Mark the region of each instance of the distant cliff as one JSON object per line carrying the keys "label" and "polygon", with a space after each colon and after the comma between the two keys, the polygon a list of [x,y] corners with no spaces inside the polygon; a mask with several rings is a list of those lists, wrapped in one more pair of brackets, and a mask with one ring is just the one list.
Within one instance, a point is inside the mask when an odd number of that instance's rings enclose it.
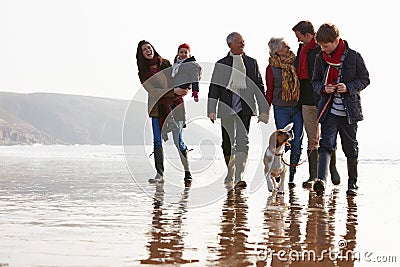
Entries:
{"label": "distant cliff", "polygon": [[37,129],[30,124],[22,120],[5,110],[0,107],[0,145],[29,145],[37,143],[46,144],[46,145],[63,143],[62,141],[58,140],[53,137],[46,134]]}
{"label": "distant cliff", "polygon": [[120,145],[122,142],[122,129],[124,114],[130,101],[83,96],[44,93],[22,94],[4,92],[0,92],[0,144],[4,145],[41,143],[42,144],[99,144]]}
{"label": "distant cliff", "polygon": [[[86,96],[45,93],[24,94],[5,92],[0,92],[0,145],[28,145],[37,143],[42,144],[83,144],[96,145],[100,144],[113,145],[122,145],[123,127],[125,127],[125,144],[134,145],[144,144],[148,145],[152,144],[151,124],[147,114],[147,104],[138,101],[131,105],[128,122],[124,124],[125,115],[130,101],[126,100],[103,98]],[[202,138],[207,137],[219,144],[219,128],[216,135],[212,132],[194,122],[185,129],[184,139],[187,144],[197,144]],[[190,102],[186,107],[188,114],[200,114],[204,116],[206,112],[206,101],[199,103]]]}

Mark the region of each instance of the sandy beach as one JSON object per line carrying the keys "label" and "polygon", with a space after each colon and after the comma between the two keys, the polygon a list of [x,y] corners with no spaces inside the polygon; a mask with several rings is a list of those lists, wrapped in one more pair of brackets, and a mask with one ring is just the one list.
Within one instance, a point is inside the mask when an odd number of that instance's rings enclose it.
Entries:
{"label": "sandy beach", "polygon": [[192,187],[183,188],[182,173],[173,167],[174,157],[167,169],[166,182],[162,186],[149,185],[145,179],[154,171],[139,167],[147,165],[138,163],[136,173],[143,173],[143,179],[133,179],[128,170],[121,147],[95,146],[67,147],[63,146],[2,148],[0,155],[3,163],[0,173],[0,266],[153,266],[157,265],[214,266],[397,266],[400,259],[397,248],[399,237],[397,229],[400,219],[395,199],[400,186],[398,170],[399,158],[360,158],[359,169],[359,196],[346,198],[346,176],[345,159],[339,155],[338,166],[343,182],[338,186],[329,185],[324,196],[318,198],[313,191],[301,188],[301,182],[307,177],[307,165],[299,166],[295,181],[297,185],[293,190],[286,189],[284,196],[268,194],[265,182],[256,177],[258,164],[256,157],[251,159],[245,176],[249,186],[243,190],[227,190],[221,181],[224,174],[223,161],[218,154],[208,172],[195,172]]}

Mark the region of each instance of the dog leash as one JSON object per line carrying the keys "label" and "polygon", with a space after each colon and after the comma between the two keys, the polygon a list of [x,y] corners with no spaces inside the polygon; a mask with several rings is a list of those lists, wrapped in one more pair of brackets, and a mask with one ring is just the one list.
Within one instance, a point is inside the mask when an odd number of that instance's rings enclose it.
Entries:
{"label": "dog leash", "polygon": [[[307,161],[313,150],[314,152],[315,148],[315,147],[317,143],[317,138],[315,138],[314,141],[313,148],[311,149],[307,155],[307,158],[301,162],[297,164],[291,164],[286,162],[283,157],[283,154],[280,155],[281,157],[282,162],[287,166],[292,167],[296,167],[301,165]],[[319,122],[322,116],[325,112],[332,98],[333,93],[332,95],[331,93],[328,100],[325,104],[317,120],[316,125],[316,133],[318,132],[319,124]]]}
{"label": "dog leash", "polygon": [[[282,154],[282,162],[286,165],[291,167],[292,166],[298,166],[302,164],[307,161],[312,151],[314,151],[317,143],[317,138],[315,138],[313,146],[313,149],[310,149],[306,159],[300,163],[296,164],[289,164],[285,162]],[[334,94],[330,93],[328,101],[325,104],[317,120],[316,125],[316,133],[318,132],[319,122],[322,116],[325,112],[329,104],[332,99],[332,95]],[[348,48],[347,50],[346,48],[340,59],[341,62],[339,67],[338,74],[338,78],[337,82],[339,82],[340,81],[342,77],[342,73],[343,63],[345,59],[348,52]]]}

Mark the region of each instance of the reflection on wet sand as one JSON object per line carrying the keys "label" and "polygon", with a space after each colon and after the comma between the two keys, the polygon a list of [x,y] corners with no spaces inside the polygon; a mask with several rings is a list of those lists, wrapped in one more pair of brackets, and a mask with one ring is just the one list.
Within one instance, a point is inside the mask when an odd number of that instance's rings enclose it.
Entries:
{"label": "reflection on wet sand", "polygon": [[290,245],[290,237],[286,232],[289,215],[289,207],[285,204],[283,195],[277,194],[274,192],[268,197],[265,209],[264,210],[264,227],[265,232],[263,236],[264,241],[259,244],[261,249],[258,256],[257,266],[283,266],[285,265],[276,265],[285,263],[280,261],[276,258],[275,252],[282,251]]}
{"label": "reflection on wet sand", "polygon": [[350,267],[354,266],[354,261],[360,260],[360,255],[358,255],[355,249],[356,247],[356,230],[357,230],[356,226],[358,225],[357,204],[354,197],[348,197],[347,200],[347,209],[346,230],[346,234],[341,238],[346,241],[346,242],[339,251],[339,255],[342,256],[338,261],[340,266],[346,267]]}
{"label": "reflection on wet sand", "polygon": [[150,234],[150,240],[148,244],[149,254],[149,259],[141,260],[141,264],[181,264],[185,263],[198,262],[198,260],[183,259],[184,242],[183,244],[182,222],[185,218],[185,215],[187,211],[187,205],[190,189],[190,187],[185,187],[182,193],[182,196],[178,204],[178,206],[164,207],[164,195],[165,193],[163,184],[157,184],[154,196],[153,208],[152,227]]}
{"label": "reflection on wet sand", "polygon": [[[295,259],[291,266],[335,266],[334,262],[330,259],[333,257],[329,254],[334,252],[335,222],[336,203],[337,191],[333,190],[329,199],[326,199],[326,196],[316,196],[314,192],[309,192],[307,217],[306,224],[306,230],[303,250],[299,251],[300,257]],[[302,255],[301,252],[305,252]]]}
{"label": "reflection on wet sand", "polygon": [[[209,258],[204,265],[211,266],[261,266],[292,266],[296,267],[309,266],[353,266],[359,255],[352,255],[356,247],[357,208],[355,198],[347,198],[347,208],[345,212],[340,210],[340,216],[346,216],[346,220],[338,220],[339,190],[333,189],[330,195],[318,196],[312,191],[306,192],[306,204],[302,202],[296,190],[290,190],[288,195],[282,195],[272,194],[268,196],[263,212],[262,233],[259,237],[258,242],[249,242],[250,228],[248,209],[248,196],[243,189],[233,189],[227,191],[226,198],[222,205],[222,212],[217,244],[211,254],[215,253],[215,257]],[[157,185],[154,195],[152,224],[147,247],[149,252],[149,259],[140,260],[141,264],[171,264],[200,263],[199,259],[185,259],[184,254],[185,249],[183,227],[185,223],[190,187],[185,188],[177,205],[167,205],[163,203],[165,194],[163,185]],[[339,235],[342,221],[345,226],[346,231],[343,235]]]}
{"label": "reflection on wet sand", "polygon": [[243,189],[235,188],[231,190],[228,190],[226,199],[222,209],[221,231],[218,235],[219,239],[218,258],[216,262],[212,262],[210,266],[246,266],[253,265],[249,259],[249,253],[250,248],[246,246],[249,231],[248,226],[248,222],[247,211],[248,213],[247,197],[243,193]]}
{"label": "reflection on wet sand", "polygon": [[[335,219],[336,214],[338,190],[333,190],[331,196],[317,197],[314,192],[309,191],[308,206],[303,208],[299,203],[294,191],[292,189],[289,194],[289,205],[285,204],[283,196],[273,194],[268,198],[267,205],[264,211],[264,241],[259,245],[261,248],[258,257],[257,266],[292,266],[296,267],[305,266],[354,266],[354,257],[353,253],[356,242],[357,209],[355,200],[352,198],[347,198],[347,210],[346,233],[339,242],[335,242],[335,227],[337,223]],[[301,233],[302,214],[306,214],[305,234]]]}

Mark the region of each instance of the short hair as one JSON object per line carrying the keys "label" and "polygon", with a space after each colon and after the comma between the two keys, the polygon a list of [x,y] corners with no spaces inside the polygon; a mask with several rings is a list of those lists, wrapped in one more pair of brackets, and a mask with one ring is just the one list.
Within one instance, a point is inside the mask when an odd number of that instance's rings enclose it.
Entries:
{"label": "short hair", "polygon": [[313,35],[315,34],[315,31],[313,25],[310,21],[301,21],[295,25],[292,29],[295,33],[296,31],[300,32],[303,35],[307,35],[305,34],[309,33]]}
{"label": "short hair", "polygon": [[333,24],[329,23],[323,23],[319,28],[316,34],[316,41],[319,43],[333,43],[339,36],[339,31],[337,27]]}
{"label": "short hair", "polygon": [[269,40],[268,45],[270,51],[270,55],[272,56],[276,55],[276,51],[277,52],[282,48],[282,44],[284,40],[285,39],[280,37],[278,38],[273,37]]}
{"label": "short hair", "polygon": [[228,45],[233,42],[234,37],[236,34],[240,34],[237,32],[232,32],[227,36],[226,41]]}

